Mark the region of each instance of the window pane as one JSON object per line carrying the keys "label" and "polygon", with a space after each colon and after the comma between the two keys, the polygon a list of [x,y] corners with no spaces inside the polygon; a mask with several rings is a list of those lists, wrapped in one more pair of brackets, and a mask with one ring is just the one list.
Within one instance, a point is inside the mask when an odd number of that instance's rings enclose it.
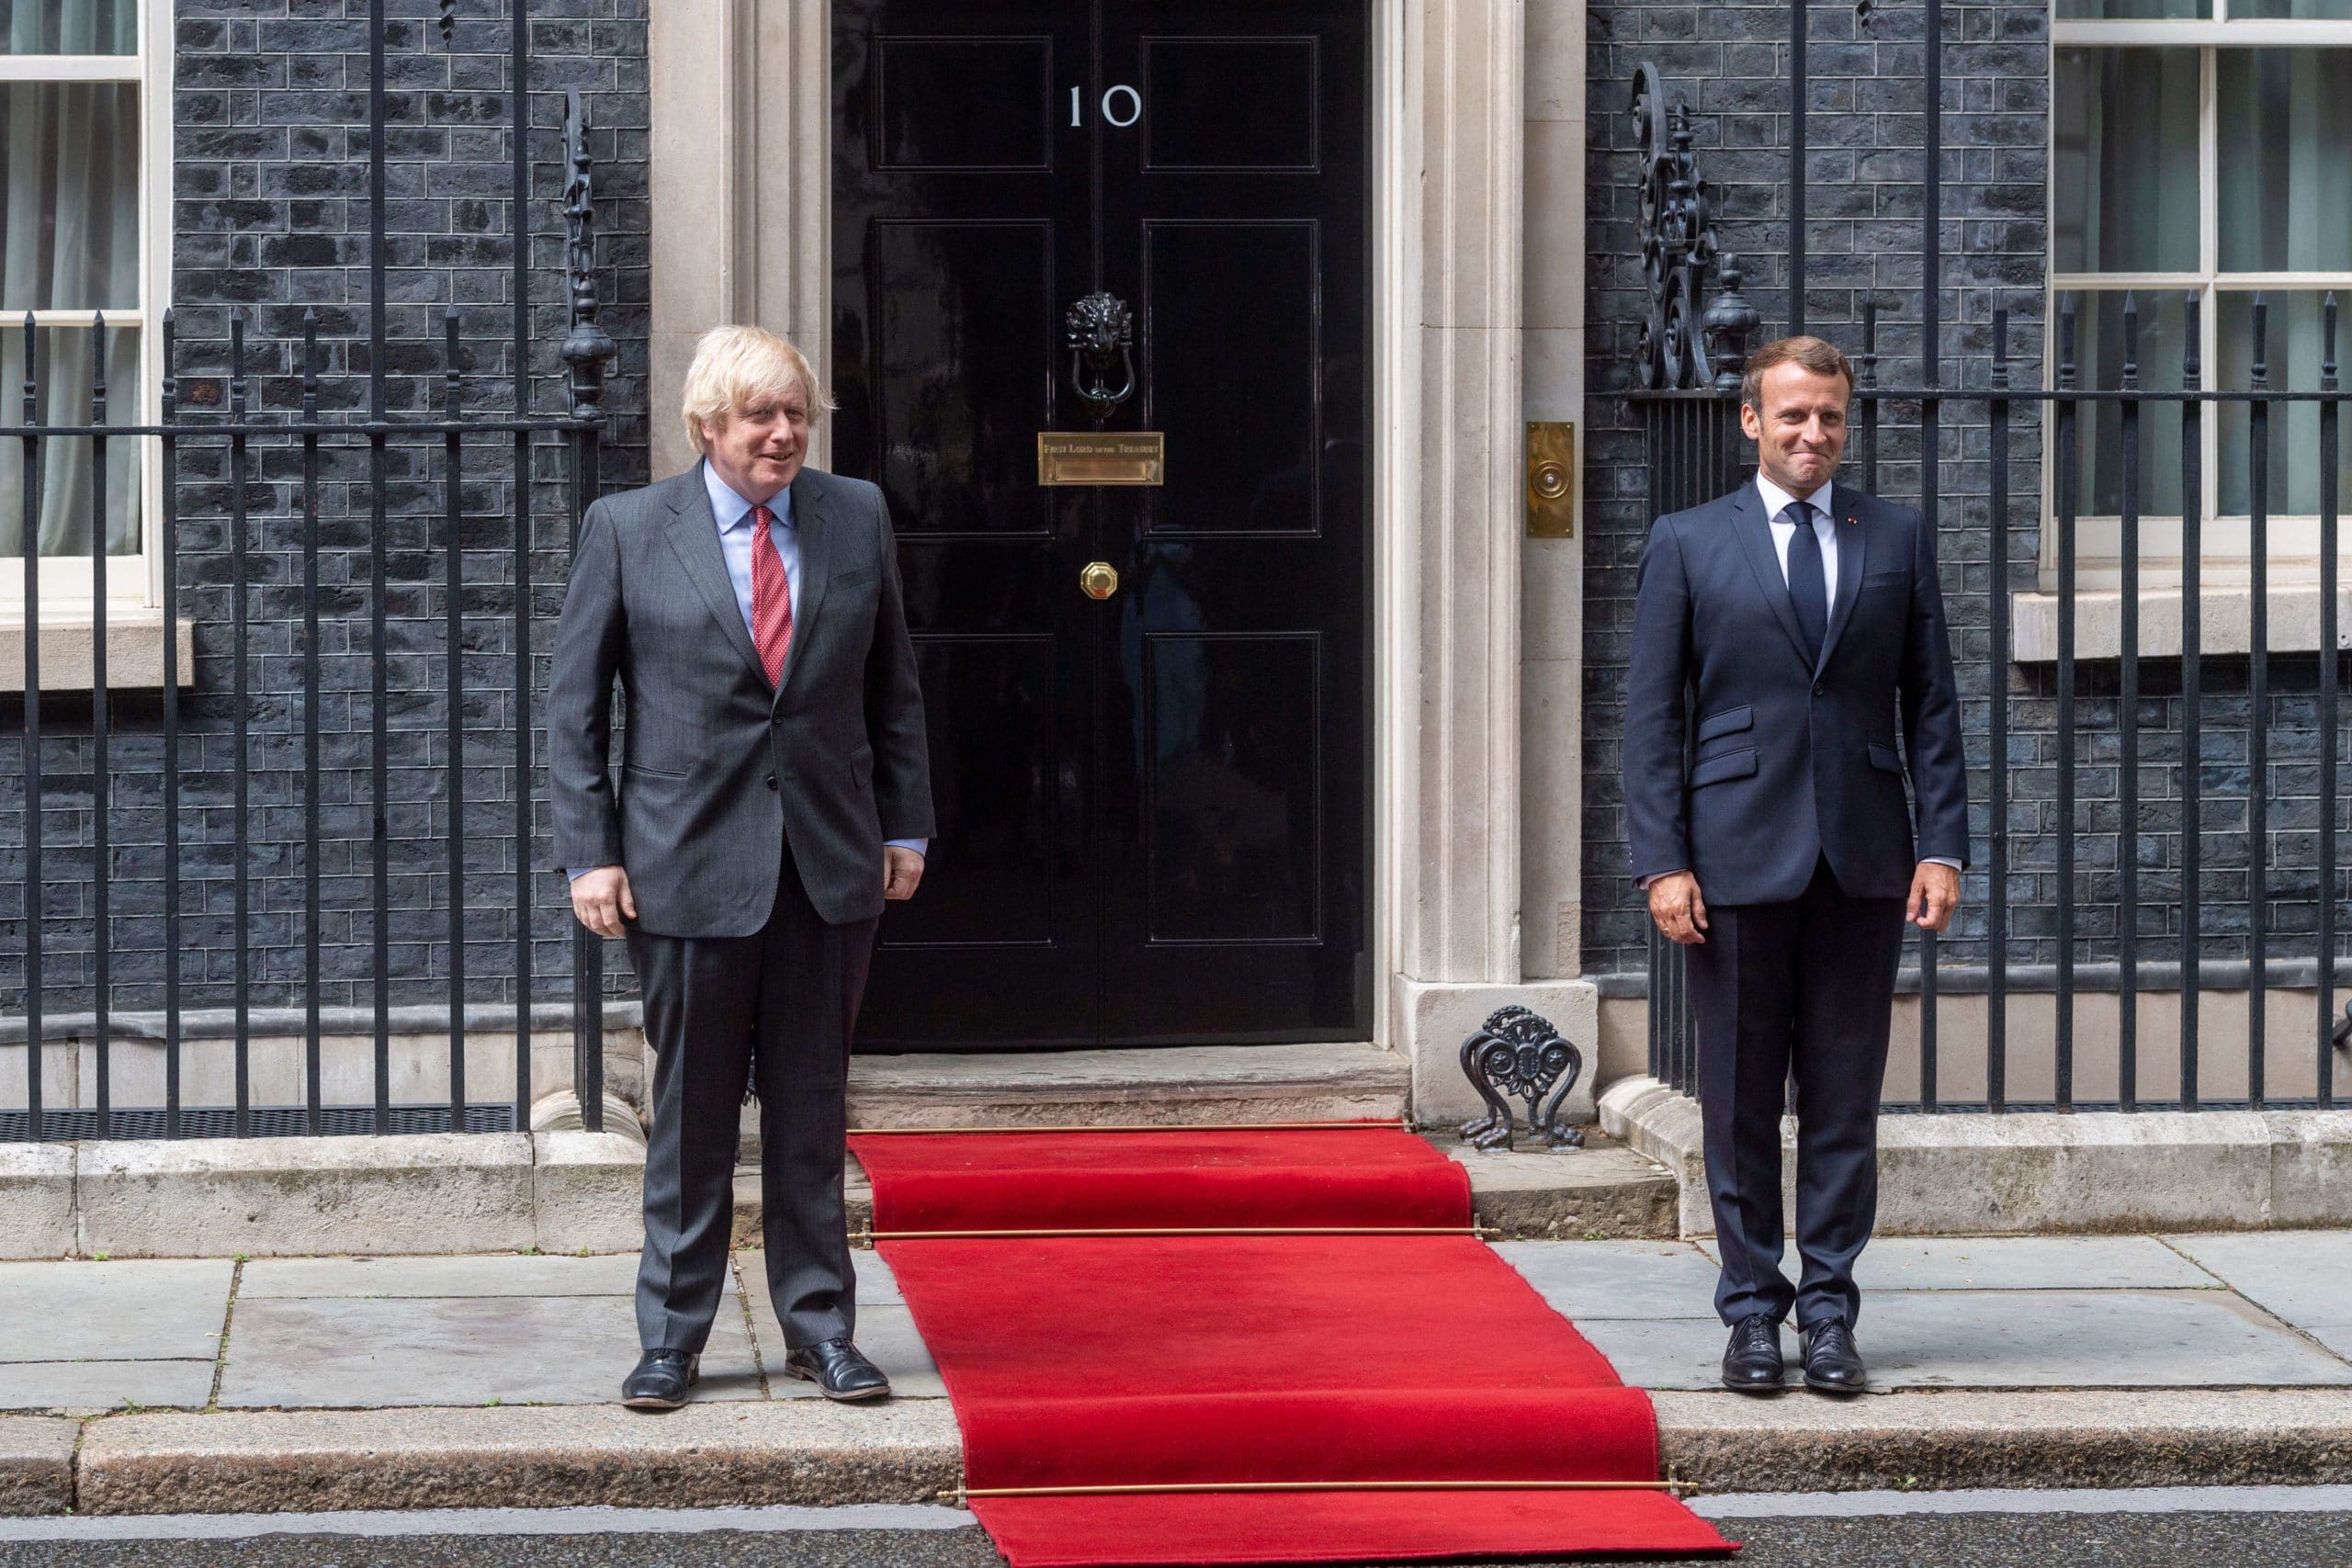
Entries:
{"label": "window pane", "polygon": [[[2212,0],[2058,0],[2055,15],[2061,20],[2089,19],[2211,19]],[[2236,13],[2246,0],[2233,0],[2232,12]]]}
{"label": "window pane", "polygon": [[2229,271],[2343,270],[2352,264],[2352,51],[2267,49],[2219,51],[2218,92],[2220,153],[2220,265]]}
{"label": "window pane", "polygon": [[2232,19],[2290,18],[2295,19],[2352,19],[2352,0],[2231,0],[2230,12]]}
{"label": "window pane", "polygon": [[56,309],[85,310],[137,309],[139,270],[139,97],[135,84],[0,82],[0,311]]}
{"label": "window pane", "polygon": [[136,51],[136,0],[0,0],[0,51],[11,54],[129,55]]}
{"label": "window pane", "polygon": [[[2270,515],[2316,515],[2319,509],[2319,411],[2316,403],[2272,404],[2267,448]],[[2268,292],[2267,357],[2269,386],[2279,390],[2318,390],[2323,353],[2323,292]],[[2251,513],[2251,413],[2244,401],[2220,404],[2219,507],[2222,513],[2243,515]],[[2217,298],[2218,388],[2244,390],[2252,383],[2252,294],[2222,291]],[[2352,507],[2352,429],[2339,428],[2339,508]],[[2339,310],[2338,360],[2341,378],[2347,335],[2352,329]]]}
{"label": "window pane", "polygon": [[2197,51],[2185,49],[2066,49],[2056,51],[2052,135],[2052,241],[2056,269],[2063,271],[2184,271],[2198,267],[2199,64]]}
{"label": "window pane", "polygon": [[[2110,400],[2077,404],[2078,515],[2120,515],[2124,488],[2120,405]],[[2177,403],[2141,404],[2139,490],[2141,515],[2177,515],[2181,510],[2180,405]],[[2077,387],[2111,391],[2121,387],[2124,353],[2121,291],[2078,295]],[[2178,290],[2139,298],[2138,383],[2145,390],[2177,390],[2181,386],[2183,317]]]}
{"label": "window pane", "polygon": [[[89,438],[49,437],[40,443],[38,534],[42,556],[90,554],[94,467]],[[85,425],[92,409],[92,332],[83,327],[40,328],[38,418],[51,425]],[[109,555],[135,554],[140,545],[139,439],[117,436],[107,442],[107,536]],[[108,327],[106,368],[107,421],[117,424],[135,422],[139,410],[139,327]],[[23,441],[17,437],[0,437],[0,557],[23,554]],[[25,334],[20,327],[0,333],[0,423],[15,424],[21,417]]]}

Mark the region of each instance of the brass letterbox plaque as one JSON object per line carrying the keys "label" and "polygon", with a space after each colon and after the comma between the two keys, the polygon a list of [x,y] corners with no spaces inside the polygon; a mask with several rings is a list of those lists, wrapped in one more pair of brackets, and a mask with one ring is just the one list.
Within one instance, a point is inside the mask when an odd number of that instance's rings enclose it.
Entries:
{"label": "brass letterbox plaque", "polygon": [[1042,432],[1038,434],[1038,482],[1043,486],[1100,485],[1156,486],[1164,485],[1164,436],[1162,433],[1084,433]]}
{"label": "brass letterbox plaque", "polygon": [[1526,535],[1532,538],[1570,538],[1574,536],[1576,489],[1575,424],[1571,422],[1529,422],[1526,428]]}

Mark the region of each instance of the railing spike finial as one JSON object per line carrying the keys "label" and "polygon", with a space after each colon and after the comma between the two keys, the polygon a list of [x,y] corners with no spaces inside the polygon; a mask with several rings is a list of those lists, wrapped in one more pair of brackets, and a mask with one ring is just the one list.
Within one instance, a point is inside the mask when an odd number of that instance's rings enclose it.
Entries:
{"label": "railing spike finial", "polygon": [[2073,389],[2075,385],[2077,367],[2075,362],[2077,324],[2076,303],[2075,296],[2069,292],[2061,295],[2059,346],[2058,387],[2062,389]]}
{"label": "railing spike finial", "polygon": [[[443,42],[447,45],[453,39],[456,18],[456,0],[439,0],[439,12],[438,22]],[[515,0],[518,5],[524,0]]]}
{"label": "railing spike finial", "polygon": [[2011,372],[2008,351],[2008,315],[2007,307],[1996,307],[1993,312],[1993,334],[1991,373],[1991,383],[1994,389],[2005,390],[2009,388]]}
{"label": "railing spike finial", "polygon": [[2250,368],[2250,388],[2255,390],[2267,390],[2269,378],[2267,348],[2268,308],[2266,294],[2258,289],[2253,296],[2251,310],[2252,343],[2253,355]]}
{"label": "railing spike finial", "polygon": [[107,324],[103,311],[99,310],[93,314],[91,339],[92,347],[91,359],[91,424],[103,426],[107,422],[106,345]]}
{"label": "railing spike finial", "polygon": [[302,418],[305,423],[316,423],[318,415],[319,374],[317,333],[319,320],[315,306],[305,306],[301,320],[303,337],[301,386],[302,389]]}
{"label": "railing spike finial", "polygon": [[232,312],[230,319],[231,343],[231,374],[229,389],[232,420],[242,422],[245,415],[247,404],[245,343],[244,335],[245,324],[242,312]]}
{"label": "railing spike finial", "polygon": [[1877,351],[1879,300],[1874,294],[1866,294],[1862,302],[1863,329],[1862,348],[1858,359],[1860,385],[1874,386],[1876,367],[1879,356]]}
{"label": "railing spike finial", "polygon": [[28,426],[39,423],[39,411],[37,373],[38,344],[36,315],[30,309],[24,313],[23,321],[26,346],[25,364],[25,377],[22,386],[23,410],[23,423]]}
{"label": "railing spike finial", "polygon": [[168,309],[164,312],[162,322],[161,410],[164,420],[168,423],[175,417],[177,400],[177,389],[175,367],[176,328],[175,310]]}
{"label": "railing spike finial", "polygon": [[2135,294],[2126,290],[2122,306],[2123,359],[2121,369],[2121,389],[2136,390],[2139,383],[2139,315]]}
{"label": "railing spike finial", "polygon": [[2323,299],[2323,356],[2321,369],[2321,390],[2333,391],[2338,389],[2337,334],[2337,306],[2335,293],[2330,290]]}
{"label": "railing spike finial", "polygon": [[444,317],[445,341],[445,394],[447,415],[453,422],[460,416],[462,390],[462,370],[460,367],[460,330],[459,312],[454,304],[445,308]]}
{"label": "railing spike finial", "polygon": [[571,367],[574,418],[599,418],[605,362],[616,354],[616,344],[596,321],[598,307],[594,272],[594,248],[593,163],[588,139],[592,128],[589,107],[577,88],[568,91],[565,135],[567,175],[564,212],[567,231],[567,264],[570,302],[570,330],[559,352]]}

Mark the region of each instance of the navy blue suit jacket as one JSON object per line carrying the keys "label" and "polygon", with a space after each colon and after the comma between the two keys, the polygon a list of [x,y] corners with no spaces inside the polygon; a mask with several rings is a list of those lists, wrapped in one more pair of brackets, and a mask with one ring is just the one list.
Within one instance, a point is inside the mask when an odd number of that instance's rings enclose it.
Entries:
{"label": "navy blue suit jacket", "polygon": [[[1966,785],[1958,703],[1932,534],[1920,513],[1838,482],[1829,495],[1838,547],[1836,592],[1818,663],[1808,662],[1760,495],[1752,479],[1732,494],[1656,521],[1641,559],[1623,734],[1624,784],[1633,874],[1691,870],[1709,906],[1790,901],[1804,892],[1823,855],[1849,897],[1905,897],[1920,857],[1967,859]],[[1917,807],[1917,847],[1902,780],[1906,755]]]}

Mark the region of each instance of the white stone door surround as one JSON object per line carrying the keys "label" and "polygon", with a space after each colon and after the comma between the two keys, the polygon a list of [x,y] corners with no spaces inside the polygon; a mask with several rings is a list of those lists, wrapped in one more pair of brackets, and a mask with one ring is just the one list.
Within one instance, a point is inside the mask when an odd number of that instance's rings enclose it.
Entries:
{"label": "white stone door surround", "polygon": [[[1529,923],[1540,935],[1532,964],[1521,956],[1522,374],[1526,0],[1374,0],[1374,767],[1376,1038],[1412,1058],[1416,1114],[1435,1122],[1477,1110],[1455,1064],[1460,1041],[1496,1006],[1517,1002],[1546,1014],[1586,1052],[1587,1077],[1575,1100],[1586,1115],[1598,1059],[1597,1004],[1587,982],[1526,976],[1563,969],[1555,942],[1555,911]],[[754,321],[792,336],[827,374],[830,367],[830,19],[827,0],[660,0],[650,20],[653,468],[658,475],[684,467],[689,454],[673,412],[694,337],[718,321]],[[1579,823],[1572,791],[1540,831],[1575,838]],[[1574,743],[1574,701],[1544,730]]]}

